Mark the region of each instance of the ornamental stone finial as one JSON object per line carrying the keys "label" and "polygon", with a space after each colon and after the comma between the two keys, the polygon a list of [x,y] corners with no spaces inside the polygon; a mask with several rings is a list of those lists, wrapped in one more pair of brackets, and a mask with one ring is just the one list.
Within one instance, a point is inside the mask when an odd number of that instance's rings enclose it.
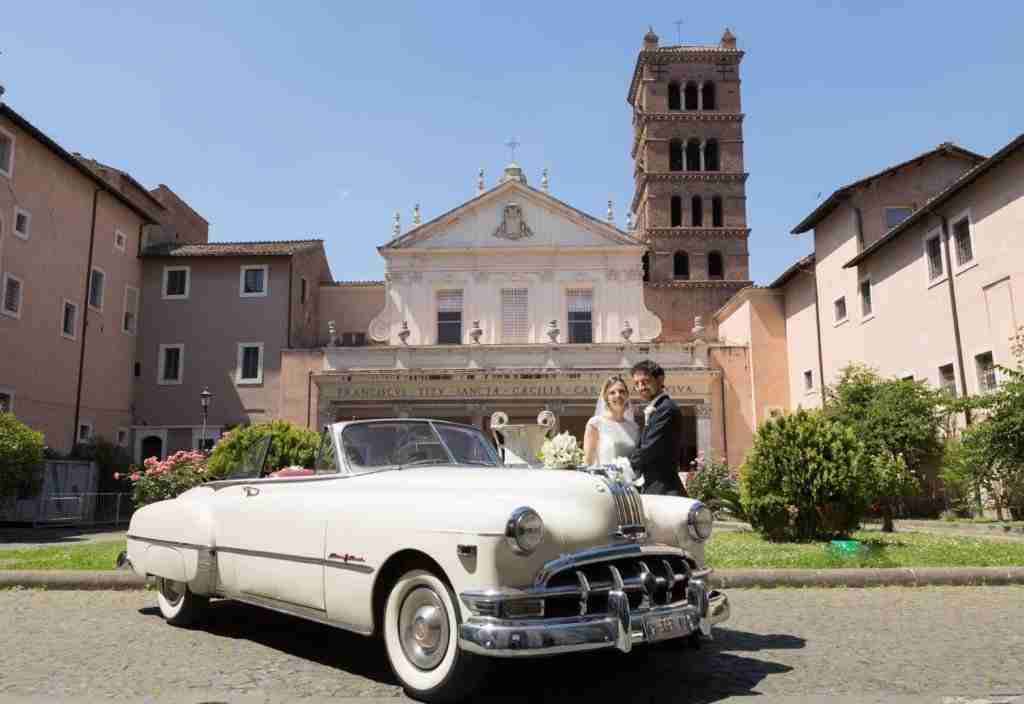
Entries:
{"label": "ornamental stone finial", "polygon": [[727,26],[721,38],[720,45],[721,47],[727,49],[736,49],[737,45],[737,41],[735,36]]}
{"label": "ornamental stone finial", "polygon": [[393,217],[393,223],[392,230],[395,237],[399,236],[401,232],[400,217],[400,213],[396,210]]}
{"label": "ornamental stone finial", "polygon": [[626,218],[626,229],[630,231],[634,229],[633,213],[628,210]]}
{"label": "ornamental stone finial", "polygon": [[606,218],[609,223],[614,222],[613,207],[613,202],[610,198],[607,203],[607,209]]}
{"label": "ornamental stone finial", "polygon": [[407,321],[402,321],[401,328],[398,334],[399,339],[401,340],[402,344],[407,344],[407,340],[411,333],[408,326]]}
{"label": "ornamental stone finial", "polygon": [[333,347],[339,346],[339,340],[337,335],[337,331],[336,324],[334,320],[328,320],[328,336],[329,334],[328,346]]}
{"label": "ornamental stone finial", "polygon": [[541,183],[541,187],[546,193],[549,189],[549,180],[548,169],[544,168],[542,171]]}
{"label": "ornamental stone finial", "polygon": [[483,333],[479,320],[475,320],[472,327],[469,331],[469,335],[473,343],[478,344]]}
{"label": "ornamental stone finial", "polygon": [[659,44],[659,38],[653,29],[653,26],[649,26],[648,32],[644,35],[643,42],[643,49],[656,49]]}
{"label": "ornamental stone finial", "polygon": [[701,316],[695,316],[694,321],[694,326],[691,331],[696,339],[703,339],[705,331]]}
{"label": "ornamental stone finial", "polygon": [[622,329],[620,333],[624,340],[628,343],[634,331],[627,319],[626,321],[624,321]]}
{"label": "ornamental stone finial", "polygon": [[412,212],[412,222],[415,227],[421,224],[420,204],[418,202],[414,204]]}
{"label": "ornamental stone finial", "polygon": [[485,189],[484,180],[484,170],[485,169],[481,168],[478,173],[477,190],[478,193],[483,193]]}
{"label": "ornamental stone finial", "polygon": [[550,320],[548,326],[547,334],[550,340],[553,344],[558,342],[558,336],[560,335],[560,331],[557,325],[557,320]]}

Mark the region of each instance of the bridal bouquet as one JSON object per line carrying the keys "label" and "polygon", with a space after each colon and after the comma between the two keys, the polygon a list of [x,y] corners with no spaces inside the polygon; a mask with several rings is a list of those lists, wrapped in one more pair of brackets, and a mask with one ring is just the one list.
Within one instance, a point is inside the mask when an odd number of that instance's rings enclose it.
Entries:
{"label": "bridal bouquet", "polygon": [[637,477],[628,458],[620,456],[615,458],[614,463],[603,467],[610,477],[624,483],[631,484],[638,487],[644,486],[644,476]]}
{"label": "bridal bouquet", "polygon": [[583,452],[576,439],[573,435],[566,431],[546,440],[543,444],[538,454],[538,458],[543,462],[545,468],[558,469],[569,469],[577,467],[583,463]]}

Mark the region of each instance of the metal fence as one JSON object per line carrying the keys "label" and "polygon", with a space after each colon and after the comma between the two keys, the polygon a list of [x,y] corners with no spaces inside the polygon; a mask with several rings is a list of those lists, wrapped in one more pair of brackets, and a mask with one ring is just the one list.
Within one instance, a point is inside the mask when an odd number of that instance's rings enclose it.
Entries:
{"label": "metal fence", "polygon": [[50,524],[86,525],[107,524],[117,525],[127,523],[130,519],[134,509],[130,493],[77,493],[75,494],[54,494],[40,497],[35,517],[34,524]]}

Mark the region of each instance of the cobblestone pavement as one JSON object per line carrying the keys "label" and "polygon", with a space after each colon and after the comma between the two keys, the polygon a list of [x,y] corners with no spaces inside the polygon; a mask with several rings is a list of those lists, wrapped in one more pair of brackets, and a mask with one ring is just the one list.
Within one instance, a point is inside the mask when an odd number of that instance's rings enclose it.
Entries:
{"label": "cobblestone pavement", "polygon": [[[491,677],[482,702],[700,702],[750,702],[749,695],[761,695],[760,702],[824,700],[847,702],[1024,702],[1024,587],[736,590],[732,591],[733,618],[702,651],[639,648],[628,656],[606,652],[503,664]],[[378,642],[320,625],[231,602],[215,602],[211,623],[198,631],[166,626],[155,607],[155,592],[55,592],[9,589],[0,593],[0,702],[22,700],[188,702],[247,702],[326,701],[330,698],[386,699],[401,696]]]}

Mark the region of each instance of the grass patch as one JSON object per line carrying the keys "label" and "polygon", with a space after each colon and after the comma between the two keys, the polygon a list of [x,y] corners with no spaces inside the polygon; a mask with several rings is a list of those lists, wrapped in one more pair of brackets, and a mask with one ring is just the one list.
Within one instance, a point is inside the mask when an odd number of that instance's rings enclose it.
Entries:
{"label": "grass patch", "polygon": [[111,542],[96,542],[77,544],[0,550],[0,570],[54,570],[58,569],[77,570],[115,570],[117,555],[127,547],[125,539]]}
{"label": "grass patch", "polygon": [[852,567],[882,568],[891,567],[965,567],[1024,566],[1024,542],[995,541],[983,538],[938,535],[925,533],[899,532],[888,534],[871,531],[859,531],[851,537],[862,542],[864,548],[860,553],[841,557],[829,552],[827,542],[800,543],[772,543],[751,532],[720,532],[714,534],[706,546],[706,560],[713,568],[798,568],[821,569]]}

